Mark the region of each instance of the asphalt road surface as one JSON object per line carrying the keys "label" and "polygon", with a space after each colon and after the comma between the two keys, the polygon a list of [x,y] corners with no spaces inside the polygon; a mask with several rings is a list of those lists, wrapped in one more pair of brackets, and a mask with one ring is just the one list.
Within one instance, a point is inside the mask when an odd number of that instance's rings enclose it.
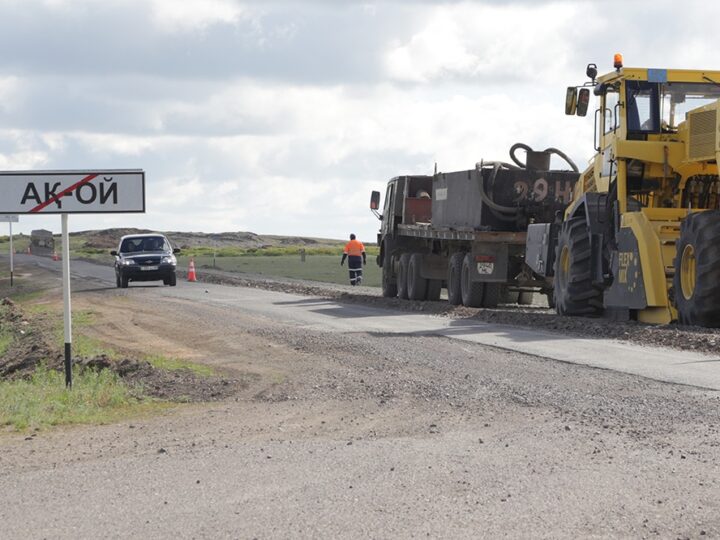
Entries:
{"label": "asphalt road surface", "polygon": [[[418,313],[392,312],[383,308],[345,304],[297,295],[254,289],[209,284],[185,283],[179,280],[179,287],[163,291],[163,295],[202,303],[226,306],[308,328],[340,332],[387,332],[408,335],[434,335],[447,337],[557,360],[624,372],[662,381],[720,390],[720,355],[710,355],[694,352],[645,347],[609,340],[568,337],[539,330],[492,324],[466,319],[451,319]],[[71,273],[76,279],[90,279],[112,285],[115,281],[113,268],[80,261],[73,261]],[[59,263],[46,258],[20,255],[20,262],[31,260],[45,268],[59,270]],[[144,285],[132,283],[133,287]]]}
{"label": "asphalt road surface", "polygon": [[188,406],[159,417],[136,419],[116,425],[57,430],[30,436],[0,436],[0,537],[360,538],[477,537],[550,538],[607,537],[717,538],[720,534],[720,398],[718,394],[720,363],[712,356],[648,349],[599,340],[563,339],[554,334],[334,302],[258,289],[181,282],[176,288],[133,286],[126,290],[115,290],[112,269],[73,261],[77,304],[91,305],[108,319],[106,340],[136,332],[150,345],[235,371],[248,385],[235,399],[209,405]]}

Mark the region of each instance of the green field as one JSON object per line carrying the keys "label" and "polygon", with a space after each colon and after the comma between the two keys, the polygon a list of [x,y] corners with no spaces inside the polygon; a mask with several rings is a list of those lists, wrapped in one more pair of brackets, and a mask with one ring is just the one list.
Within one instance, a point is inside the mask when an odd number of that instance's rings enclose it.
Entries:
{"label": "green field", "polygon": [[[347,265],[340,267],[342,244],[331,246],[304,247],[300,245],[270,246],[261,248],[207,247],[195,247],[183,250],[178,257],[178,268],[183,270],[187,269],[190,256],[194,258],[197,272],[201,276],[203,269],[214,268],[218,270],[259,275],[270,277],[282,277],[340,284],[349,284]],[[85,245],[85,239],[81,236],[71,236],[70,241],[71,258],[89,259],[104,264],[112,265],[113,258],[109,253],[110,249],[90,247]],[[381,286],[381,270],[375,262],[378,251],[377,246],[367,245],[367,264],[364,268],[363,285],[377,287]],[[25,252],[29,243],[29,237],[15,237],[14,245],[18,252]],[[0,236],[0,254],[7,254],[8,238]],[[306,249],[305,261],[301,262],[300,249]]]}
{"label": "green field", "polygon": [[[349,284],[347,265],[340,267],[341,255],[307,255],[305,262],[302,262],[299,255],[278,255],[276,256],[251,256],[225,257],[199,256],[195,258],[196,271],[201,279],[203,269],[216,269],[226,271],[262,275],[270,277],[285,277],[299,279],[341,284]],[[375,255],[368,255],[367,264],[364,268],[363,285],[379,287],[381,283],[381,272],[375,261]],[[188,258],[181,255],[178,259],[178,267],[185,270],[188,265]]]}

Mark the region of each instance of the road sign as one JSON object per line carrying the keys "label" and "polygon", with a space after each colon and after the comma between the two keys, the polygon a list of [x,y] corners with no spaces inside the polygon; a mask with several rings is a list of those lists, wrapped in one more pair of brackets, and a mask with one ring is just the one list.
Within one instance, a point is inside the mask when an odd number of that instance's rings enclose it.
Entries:
{"label": "road sign", "polygon": [[20,220],[18,215],[8,214],[0,214],[0,222],[16,223]]}
{"label": "road sign", "polygon": [[53,171],[12,171],[0,172],[0,212],[11,214],[51,214],[145,212],[145,173],[141,170],[75,170]]}
{"label": "road sign", "polygon": [[0,212],[11,214],[61,214],[62,238],[62,270],[64,315],[65,365],[66,385],[72,388],[72,337],[70,259],[68,223],[68,214],[89,213],[118,213],[145,212],[145,172],[139,169],[118,169],[114,170],[11,171],[0,172]]}

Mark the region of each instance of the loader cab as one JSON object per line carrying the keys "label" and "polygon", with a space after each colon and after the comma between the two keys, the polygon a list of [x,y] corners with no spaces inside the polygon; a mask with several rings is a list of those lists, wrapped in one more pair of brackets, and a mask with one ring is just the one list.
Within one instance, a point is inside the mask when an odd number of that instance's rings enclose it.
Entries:
{"label": "loader cab", "polygon": [[[692,249],[682,250],[684,237],[692,237],[689,224],[709,220],[720,207],[720,135],[720,71],[631,68],[623,67],[621,58],[616,58],[615,70],[597,77],[595,71],[584,87],[592,87],[595,98],[594,117],[594,146],[596,153],[589,166],[580,176],[571,205],[566,209],[558,244],[561,253],[577,240],[589,241],[589,256],[582,274],[592,276],[588,286],[579,291],[569,265],[572,258],[558,259],[567,262],[555,267],[556,301],[561,313],[573,315],[591,313],[633,318],[644,322],[667,323],[673,320],[706,322],[710,319],[692,315],[699,304],[694,304],[695,257]],[[694,237],[687,241],[693,246],[701,241]],[[720,305],[720,295],[711,302]]]}
{"label": "loader cab", "polygon": [[[670,175],[670,161],[692,158],[692,153],[704,153],[703,148],[695,151],[696,143],[689,144],[690,152],[683,155],[674,155],[682,150],[677,143],[687,142],[693,137],[689,132],[687,119],[689,113],[718,102],[720,98],[720,73],[705,71],[629,68],[623,67],[621,55],[615,57],[615,70],[598,77],[595,65],[590,63],[586,72],[590,80],[581,87],[568,88],[566,96],[566,114],[584,115],[582,93],[591,88],[595,97],[593,146],[596,152],[590,166],[581,176],[581,189],[575,190],[576,200],[587,190],[608,193],[610,198],[618,201],[618,213],[636,212],[644,208],[679,208],[688,206],[685,181],[678,178],[691,176],[689,172],[675,170]],[[694,140],[702,146],[702,137],[694,136]],[[705,129],[700,122],[696,122],[697,129]],[[708,117],[709,124],[715,122]]]}

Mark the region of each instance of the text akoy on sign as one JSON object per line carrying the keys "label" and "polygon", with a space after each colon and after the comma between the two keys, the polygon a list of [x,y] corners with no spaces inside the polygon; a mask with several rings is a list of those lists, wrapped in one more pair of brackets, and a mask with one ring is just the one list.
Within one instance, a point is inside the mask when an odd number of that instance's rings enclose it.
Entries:
{"label": "text akoy on sign", "polygon": [[145,212],[144,174],[143,170],[105,170],[103,171],[48,171],[0,172],[0,213],[26,214],[41,213],[102,213],[125,212]]}

